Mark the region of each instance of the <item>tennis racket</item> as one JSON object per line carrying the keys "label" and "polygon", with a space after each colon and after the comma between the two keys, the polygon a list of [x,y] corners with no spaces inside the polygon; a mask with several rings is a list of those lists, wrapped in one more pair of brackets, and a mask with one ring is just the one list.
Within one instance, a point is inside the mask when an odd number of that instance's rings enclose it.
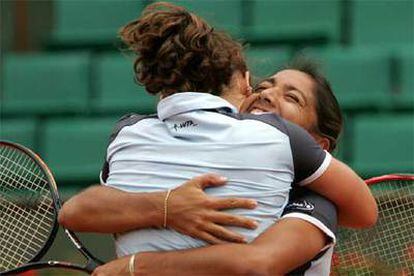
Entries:
{"label": "tennis racket", "polygon": [[332,271],[334,275],[414,275],[414,175],[387,175],[373,178],[366,181],[376,199],[379,209],[379,218],[377,224],[372,228],[364,230],[360,230],[340,229],[338,235],[338,243],[334,254]]}
{"label": "tennis racket", "polygon": [[57,216],[61,207],[61,203],[55,181],[51,172],[41,158],[26,147],[13,143],[0,141],[0,275],[12,275],[34,269],[59,268],[82,271],[90,273],[102,262],[93,256],[81,243],[77,236],[65,228],[65,233],[69,239],[86,259],[85,265],[81,265],[58,261],[39,261],[46,253],[54,241],[58,229]]}

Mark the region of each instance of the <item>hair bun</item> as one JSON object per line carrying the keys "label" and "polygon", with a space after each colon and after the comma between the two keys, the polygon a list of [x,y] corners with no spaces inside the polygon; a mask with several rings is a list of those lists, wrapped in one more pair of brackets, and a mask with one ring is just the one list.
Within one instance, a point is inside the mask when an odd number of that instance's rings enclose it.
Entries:
{"label": "hair bun", "polygon": [[223,85],[227,85],[235,70],[247,71],[242,54],[242,48],[240,44],[234,41],[228,35],[216,31],[207,24],[204,20],[180,7],[169,3],[159,2],[146,7],[140,18],[129,23],[120,30],[121,39],[137,56],[134,66],[136,79],[146,87],[147,91],[153,94],[162,92],[165,96],[172,93],[186,91],[208,92],[219,93]]}

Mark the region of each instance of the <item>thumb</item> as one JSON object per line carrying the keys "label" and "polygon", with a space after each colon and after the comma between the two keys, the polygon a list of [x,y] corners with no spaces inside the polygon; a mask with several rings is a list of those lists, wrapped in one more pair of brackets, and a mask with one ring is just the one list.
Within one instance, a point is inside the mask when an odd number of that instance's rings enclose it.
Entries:
{"label": "thumb", "polygon": [[208,187],[215,187],[224,185],[228,180],[226,177],[221,176],[214,174],[203,174],[205,175],[198,176],[194,178],[189,181],[189,184],[196,186],[197,188],[204,189]]}

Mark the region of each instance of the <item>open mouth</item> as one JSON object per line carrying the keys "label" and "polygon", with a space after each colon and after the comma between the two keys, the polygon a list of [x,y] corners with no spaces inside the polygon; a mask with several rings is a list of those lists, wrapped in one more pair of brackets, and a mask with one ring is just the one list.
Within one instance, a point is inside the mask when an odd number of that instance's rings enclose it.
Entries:
{"label": "open mouth", "polygon": [[272,112],[271,108],[266,106],[267,105],[262,104],[259,102],[254,102],[248,109],[248,111],[253,114],[260,114]]}
{"label": "open mouth", "polygon": [[250,110],[250,113],[255,114],[259,114],[257,115],[265,113],[269,112],[267,111],[266,111],[260,108],[254,107]]}
{"label": "open mouth", "polygon": [[241,112],[245,112],[253,114],[262,114],[272,112],[272,107],[261,101],[258,94],[254,94],[248,98],[243,104],[241,108]]}

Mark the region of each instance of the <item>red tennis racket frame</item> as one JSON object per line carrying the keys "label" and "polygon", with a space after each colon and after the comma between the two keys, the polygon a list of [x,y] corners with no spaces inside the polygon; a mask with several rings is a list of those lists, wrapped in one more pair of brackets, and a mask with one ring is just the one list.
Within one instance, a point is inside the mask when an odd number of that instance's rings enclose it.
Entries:
{"label": "red tennis racket frame", "polygon": [[370,178],[366,180],[365,181],[367,185],[372,185],[380,182],[396,180],[414,180],[414,175],[402,174],[390,174],[386,175],[380,176]]}
{"label": "red tennis racket frame", "polygon": [[[386,174],[388,175],[384,175],[370,178],[365,180],[366,184],[370,186],[372,186],[376,184],[388,181],[414,181],[414,175],[412,174]],[[337,253],[334,251],[332,259],[332,268],[334,268],[341,265],[341,261]],[[332,271],[331,275],[338,275]]]}

